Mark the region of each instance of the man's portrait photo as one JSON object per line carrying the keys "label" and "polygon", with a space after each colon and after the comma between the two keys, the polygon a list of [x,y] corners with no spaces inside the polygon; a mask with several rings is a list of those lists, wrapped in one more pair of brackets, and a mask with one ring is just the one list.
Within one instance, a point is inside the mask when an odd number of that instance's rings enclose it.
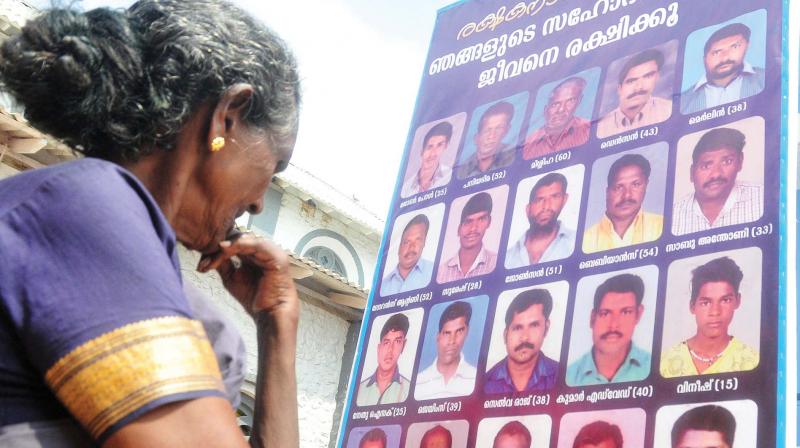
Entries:
{"label": "man's portrait photo", "polygon": [[508,185],[501,185],[491,189],[455,199],[451,205],[445,233],[445,237],[438,269],[437,282],[441,284],[491,273],[497,265],[497,253],[503,228],[508,192]]}
{"label": "man's portrait photo", "polygon": [[430,312],[419,364],[419,372],[415,380],[414,399],[421,400],[464,396],[473,393],[476,377],[476,366],[479,356],[488,305],[489,296],[478,296],[434,305]]}
{"label": "man's portrait photo", "polygon": [[405,448],[467,448],[467,438],[469,431],[469,423],[465,420],[451,420],[449,421],[439,421],[414,423],[409,426],[406,436]]}
{"label": "man's portrait photo", "polygon": [[509,245],[506,252],[505,266],[508,270],[567,258],[573,253],[582,196],[584,165],[578,164],[563,169],[525,179],[518,184],[516,196],[513,206],[514,212],[510,227]]}
{"label": "man's portrait photo", "polygon": [[554,387],[561,371],[559,365],[569,285],[565,280],[553,283],[506,291],[500,294],[497,300],[497,305],[492,330],[492,337],[487,355],[487,371],[484,377],[484,394],[523,394],[547,392]]}
{"label": "man's portrait photo", "polygon": [[716,402],[674,405],[661,407],[656,414],[654,448],[745,448],[761,446],[757,441],[758,406],[752,400],[737,400]]}
{"label": "man's portrait photo", "polygon": [[360,427],[352,429],[348,439],[347,448],[399,448],[401,429],[400,425],[384,425],[375,427]]}
{"label": "man's portrait photo", "polygon": [[585,277],[580,280],[577,287],[566,379],[566,384],[571,387],[645,380],[649,376],[651,364],[651,352],[658,281],[658,269],[654,264],[637,268]]}
{"label": "man's portrait photo", "polygon": [[[757,367],[759,362],[761,291],[761,249],[754,247],[674,261],[670,266],[668,273],[664,331],[660,367],[661,375],[666,378],[730,372],[748,371]],[[686,282],[687,272],[690,278]]]}
{"label": "man's portrait photo", "polygon": [[413,211],[397,217],[393,227],[386,255],[386,262],[381,283],[380,294],[383,297],[411,291],[425,287],[429,284],[433,273],[433,262],[435,258],[445,211],[445,205],[440,203],[423,209]]}
{"label": "man's portrait photo", "polygon": [[645,243],[657,240],[662,235],[666,176],[666,170],[669,152],[667,143],[660,142],[652,145],[599,159],[594,163],[591,186],[586,216],[586,228],[583,239],[582,248],[585,253],[591,253]]}
{"label": "man's portrait photo", "polygon": [[404,198],[447,185],[451,179],[453,167],[463,132],[466,120],[466,113],[462,112],[442,120],[439,120],[421,125],[416,131],[408,157],[408,162],[400,197]]}
{"label": "man's portrait photo", "polygon": [[597,127],[597,137],[601,139],[639,128],[660,123],[670,118],[672,111],[672,104],[675,64],[678,41],[672,40],[658,46],[638,52],[613,62],[609,67],[603,91],[603,95]]}
{"label": "man's portrait photo", "polygon": [[369,406],[404,402],[408,397],[411,384],[409,380],[414,367],[416,348],[420,338],[420,330],[424,312],[422,308],[416,308],[393,314],[377,316],[373,320],[367,349],[364,353],[361,380],[358,387],[356,402],[357,406]]}
{"label": "man's portrait photo", "polygon": [[692,32],[687,39],[681,95],[681,113],[690,114],[740,100],[760,93],[765,86],[766,36],[766,11],[762,9],[735,18],[728,21]]}
{"label": "man's portrait photo", "polygon": [[566,414],[561,420],[558,443],[557,447],[586,448],[637,448],[647,446],[644,442],[645,434],[644,430],[646,417],[645,413],[641,408],[600,411],[580,412]]}
{"label": "man's portrait photo", "polygon": [[493,418],[488,418],[481,420],[478,427],[476,447],[497,448],[533,448],[549,446],[550,440],[552,420],[548,415],[523,415]]}
{"label": "man's portrait photo", "polygon": [[589,140],[592,116],[600,75],[600,68],[596,67],[557,81],[546,84],[539,88],[528,132],[523,148],[523,159],[528,160],[585,144]]}
{"label": "man's portrait photo", "polygon": [[756,116],[716,128],[687,135],[679,139],[675,183],[675,200],[672,225],[672,234],[680,235],[757,221],[764,213],[764,118]]}
{"label": "man's portrait photo", "polygon": [[461,179],[484,174],[509,166],[515,159],[519,135],[528,100],[528,92],[525,91],[504,99],[480,106],[474,110],[457,169],[457,177]]}

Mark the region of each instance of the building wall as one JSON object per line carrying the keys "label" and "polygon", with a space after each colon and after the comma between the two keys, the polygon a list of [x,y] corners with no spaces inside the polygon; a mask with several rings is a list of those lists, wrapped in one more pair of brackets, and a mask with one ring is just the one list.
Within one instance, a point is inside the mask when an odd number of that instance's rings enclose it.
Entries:
{"label": "building wall", "polygon": [[[354,225],[348,225],[326,213],[317,207],[311,207],[298,197],[291,194],[284,193],[281,200],[281,208],[274,234],[274,239],[284,247],[303,255],[304,251],[316,245],[324,245],[335,251],[342,260],[347,270],[347,277],[349,281],[357,283],[366,288],[371,287],[372,275],[374,271],[379,242],[377,237],[368,237]],[[298,248],[298,244],[311,233],[327,230],[347,241],[352,247],[357,255],[356,260],[348,251],[345,244],[335,238],[324,236],[315,237],[305,243],[303,247]],[[360,264],[360,269],[356,268],[355,263]],[[358,273],[361,272],[360,279]]]}
{"label": "building wall", "polygon": [[[347,335],[350,324],[346,320],[310,303],[301,294],[301,311],[298,332],[297,369],[300,435],[302,448],[328,447],[334,425],[338,426],[339,422],[334,417]],[[184,280],[189,281],[205,293],[222,313],[236,325],[245,342],[247,350],[247,379],[251,387],[244,387],[251,393],[257,370],[257,343],[255,327],[252,320],[226,291],[217,273],[201,274],[195,271],[198,255],[181,247],[179,252]]]}
{"label": "building wall", "polygon": [[18,173],[19,172],[15,169],[7,165],[0,163],[0,179],[10,177]]}

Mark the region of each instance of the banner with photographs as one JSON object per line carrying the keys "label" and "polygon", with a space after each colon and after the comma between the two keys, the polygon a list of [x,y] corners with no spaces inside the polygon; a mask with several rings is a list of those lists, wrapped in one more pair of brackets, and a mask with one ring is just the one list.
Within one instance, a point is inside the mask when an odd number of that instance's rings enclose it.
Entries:
{"label": "banner with photographs", "polygon": [[387,226],[344,411],[339,446],[348,448],[489,447],[769,447],[782,446],[785,421],[785,270],[786,194],[785,31],[787,2],[751,0],[702,1],[554,0],[514,1],[463,1],[439,12]]}

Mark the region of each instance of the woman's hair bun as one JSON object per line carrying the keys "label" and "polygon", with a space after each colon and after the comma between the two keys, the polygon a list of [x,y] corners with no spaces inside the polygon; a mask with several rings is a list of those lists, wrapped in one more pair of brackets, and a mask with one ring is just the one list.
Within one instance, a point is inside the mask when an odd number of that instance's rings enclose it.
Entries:
{"label": "woman's hair bun", "polygon": [[84,13],[68,9],[47,10],[24,26],[21,33],[7,40],[0,51],[0,73],[6,89],[10,90],[25,107],[25,115],[35,126],[60,138],[90,155],[105,156],[97,143],[117,144],[120,137],[124,140],[132,135],[115,121],[129,107],[133,106],[144,77],[137,39],[128,22],[126,12],[100,8]]}
{"label": "woman's hair bun", "polygon": [[224,0],[139,0],[126,11],[101,8],[84,13],[65,9],[49,10],[27,24],[20,34],[3,43],[0,53],[0,79],[26,108],[26,115],[33,124],[72,145],[87,155],[117,161],[134,161],[155,150],[172,150],[184,125],[203,104],[215,102],[233,85],[244,82],[254,87],[254,93],[242,119],[266,132],[275,151],[292,146],[297,130],[300,90],[296,61],[282,40],[240,8]]}

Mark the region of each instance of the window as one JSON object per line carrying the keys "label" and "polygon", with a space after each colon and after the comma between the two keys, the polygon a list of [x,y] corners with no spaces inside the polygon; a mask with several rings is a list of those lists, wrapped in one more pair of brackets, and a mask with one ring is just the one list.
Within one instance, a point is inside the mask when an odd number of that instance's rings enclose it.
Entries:
{"label": "window", "polygon": [[341,258],[332,250],[323,246],[316,246],[309,249],[305,252],[304,256],[310,258],[323,267],[336,273],[345,278],[347,278],[347,273]]}

